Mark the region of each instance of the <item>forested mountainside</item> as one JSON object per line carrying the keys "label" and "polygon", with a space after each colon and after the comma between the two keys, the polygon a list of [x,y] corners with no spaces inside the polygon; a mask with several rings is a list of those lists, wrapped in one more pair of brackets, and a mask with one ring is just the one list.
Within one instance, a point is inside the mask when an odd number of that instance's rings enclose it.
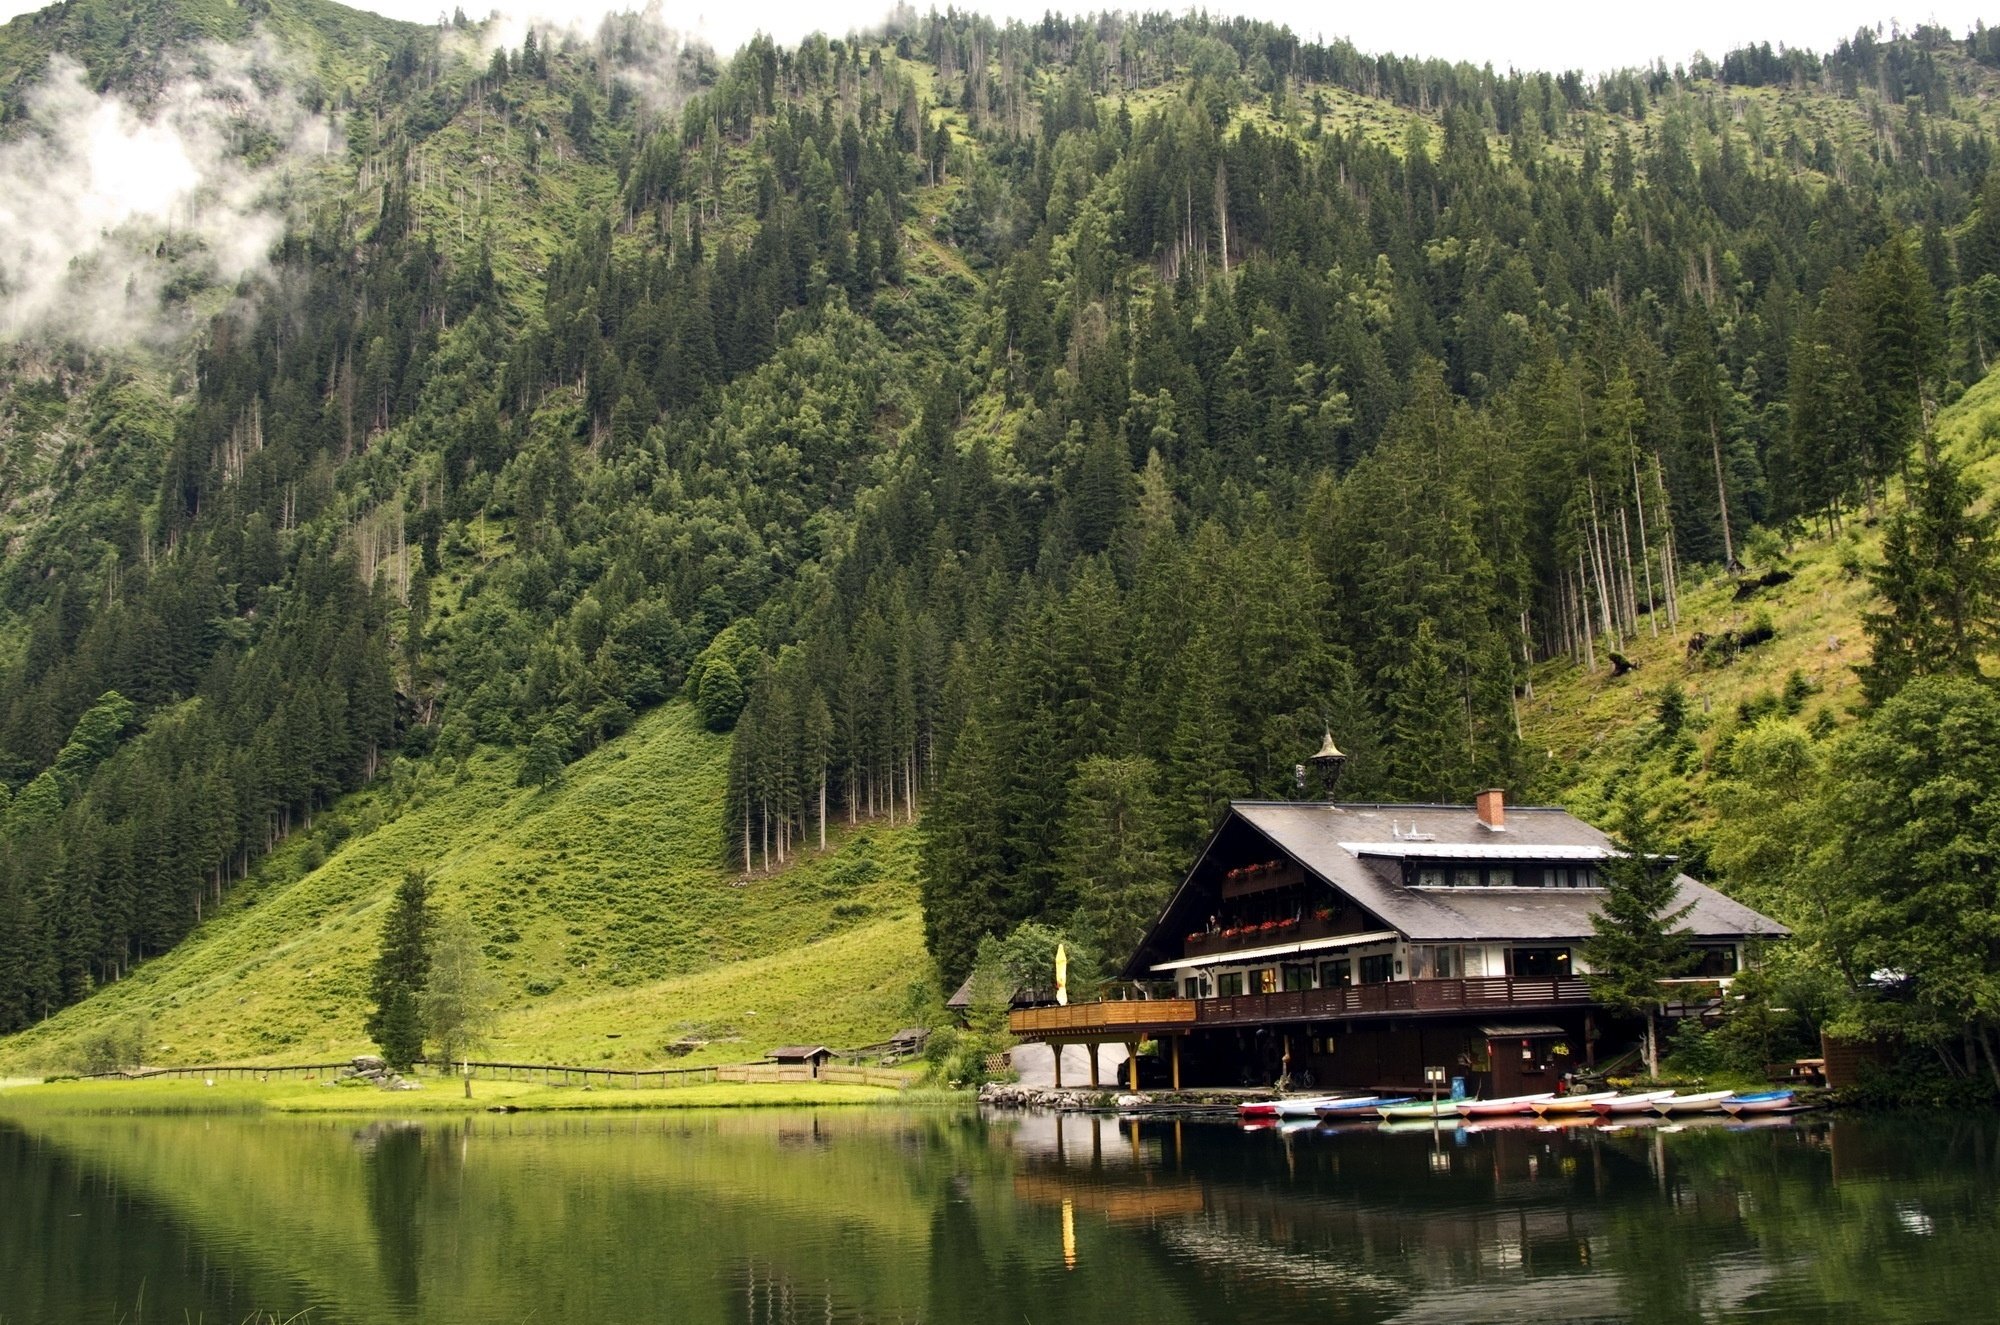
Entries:
{"label": "forested mountainside", "polygon": [[[24,1026],[175,945],[269,852],[358,786],[411,767],[449,774],[504,748],[533,788],[676,694],[732,742],[717,858],[761,873],[818,848],[829,823],[922,818],[925,936],[945,980],[964,975],[980,936],[1046,918],[1107,949],[1121,945],[1226,795],[1291,793],[1293,761],[1329,727],[1355,755],[1346,794],[1453,799],[1488,783],[1532,793],[1561,775],[1519,727],[1531,667],[1597,668],[1755,541],[1865,516],[1921,446],[1932,412],[1983,376],[2000,323],[2000,176],[1989,172],[2000,47],[1987,33],[1858,34],[1826,57],[1760,48],[1593,80],[1376,56],[1251,22],[1141,16],[1000,26],[964,13],[909,18],[876,35],[710,55],[630,17],[588,34],[457,21],[422,30],[282,0],[228,10],[75,0],[0,29],[7,170],[53,152],[52,85],[133,114],[214,64],[247,17],[264,54],[226,89],[213,159],[281,224],[268,258],[227,260],[219,230],[181,230],[68,265],[39,306],[10,268],[0,566],[0,1030]],[[65,316],[123,289],[111,318]]]}

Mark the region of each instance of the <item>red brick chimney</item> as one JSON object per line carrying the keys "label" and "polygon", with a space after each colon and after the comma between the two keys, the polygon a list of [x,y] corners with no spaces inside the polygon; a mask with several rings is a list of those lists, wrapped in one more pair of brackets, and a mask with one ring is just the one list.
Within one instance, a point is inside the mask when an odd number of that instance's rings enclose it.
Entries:
{"label": "red brick chimney", "polygon": [[1504,790],[1496,788],[1480,792],[1476,797],[1475,806],[1478,818],[1489,830],[1502,831],[1505,826]]}

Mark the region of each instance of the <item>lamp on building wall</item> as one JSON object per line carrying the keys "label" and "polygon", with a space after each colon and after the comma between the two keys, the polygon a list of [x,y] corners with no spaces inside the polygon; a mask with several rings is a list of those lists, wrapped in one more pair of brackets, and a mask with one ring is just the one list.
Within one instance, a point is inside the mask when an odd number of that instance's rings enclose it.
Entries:
{"label": "lamp on building wall", "polygon": [[1330,802],[1349,757],[1337,748],[1329,730],[1325,733],[1322,746],[1310,761],[1320,774],[1323,797]]}

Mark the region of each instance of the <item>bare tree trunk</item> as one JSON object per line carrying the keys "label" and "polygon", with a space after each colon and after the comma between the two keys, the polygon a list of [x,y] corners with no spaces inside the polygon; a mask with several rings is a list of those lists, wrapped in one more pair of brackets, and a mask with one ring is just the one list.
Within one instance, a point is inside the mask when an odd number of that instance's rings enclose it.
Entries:
{"label": "bare tree trunk", "polygon": [[1723,462],[1720,446],[1719,427],[1712,417],[1708,427],[1711,435],[1713,461],[1718,487],[1718,499],[1722,530],[1725,546],[1725,568],[1733,572],[1738,568],[1734,552]]}
{"label": "bare tree trunk", "polygon": [[1595,672],[1594,644],[1589,614],[1589,606],[1584,596],[1588,588],[1588,579],[1583,553],[1580,548],[1578,554],[1579,572],[1578,609],[1585,650],[1587,671]]}
{"label": "bare tree trunk", "polygon": [[1658,616],[1658,606],[1655,600],[1652,566],[1652,552],[1648,538],[1642,487],[1636,450],[1632,456],[1632,471],[1641,556],[1645,579],[1649,622],[1652,634],[1656,639],[1659,633]]}

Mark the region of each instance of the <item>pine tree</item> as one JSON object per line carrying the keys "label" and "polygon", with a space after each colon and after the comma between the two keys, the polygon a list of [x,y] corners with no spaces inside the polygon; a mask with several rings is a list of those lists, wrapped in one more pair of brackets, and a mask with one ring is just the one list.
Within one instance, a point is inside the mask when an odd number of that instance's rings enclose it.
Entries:
{"label": "pine tree", "polygon": [[1642,1017],[1645,1025],[1645,1055],[1650,1075],[1659,1075],[1657,1020],[1664,998],[1661,981],[1684,973],[1693,959],[1686,931],[1676,928],[1693,907],[1692,901],[1680,905],[1677,862],[1658,853],[1647,817],[1636,802],[1627,802],[1622,811],[1622,841],[1616,844],[1618,853],[1598,866],[1605,885],[1604,899],[1592,919],[1593,935],[1583,943],[1582,956],[1591,968],[1587,978],[1594,998],[1615,1009]]}
{"label": "pine tree", "polygon": [[1132,950],[1170,891],[1173,867],[1166,854],[1154,786],[1157,771],[1152,761],[1141,757],[1119,758],[1097,755],[1082,762],[1072,783],[1063,828],[1062,875],[1065,893],[1077,899],[1080,927],[1103,953],[1124,953]]}
{"label": "pine tree", "polygon": [[1419,624],[1402,665],[1396,672],[1386,705],[1390,738],[1387,749],[1389,791],[1397,799],[1421,802],[1449,802],[1463,787],[1470,772],[1468,734],[1464,697],[1453,683],[1430,622]]}
{"label": "pine tree", "polygon": [[1978,490],[1953,461],[1941,458],[1923,467],[1912,488],[1910,504],[1890,518],[1883,540],[1884,562],[1870,574],[1873,586],[1886,602],[1885,609],[1864,614],[1864,627],[1871,643],[1871,659],[1860,669],[1865,693],[1871,703],[1880,704],[1918,677],[1935,675],[1981,677],[1981,656],[2000,643],[2000,546],[1995,540],[1996,515],[1975,511]]}
{"label": "pine tree", "polygon": [[424,1040],[423,998],[431,966],[432,927],[429,912],[429,874],[414,868],[407,871],[396,892],[382,930],[378,955],[371,972],[371,995],[375,1006],[365,1025],[368,1032],[392,1068],[407,1070],[422,1053]]}

